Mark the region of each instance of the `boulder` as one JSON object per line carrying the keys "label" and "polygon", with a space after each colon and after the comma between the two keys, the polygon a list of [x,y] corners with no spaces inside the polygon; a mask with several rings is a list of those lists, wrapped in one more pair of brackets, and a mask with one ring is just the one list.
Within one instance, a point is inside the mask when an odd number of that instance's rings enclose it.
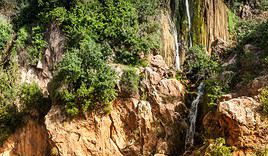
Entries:
{"label": "boulder", "polygon": [[268,121],[266,116],[262,112],[260,104],[252,98],[248,97],[238,97],[240,98],[235,98],[225,101],[219,103],[218,106],[217,112],[207,114],[203,121],[204,126],[210,134],[209,134],[211,138],[221,137],[225,137],[228,145],[235,146],[238,148],[251,150],[256,149],[261,149],[265,148],[265,147],[268,142],[268,127],[267,123]]}

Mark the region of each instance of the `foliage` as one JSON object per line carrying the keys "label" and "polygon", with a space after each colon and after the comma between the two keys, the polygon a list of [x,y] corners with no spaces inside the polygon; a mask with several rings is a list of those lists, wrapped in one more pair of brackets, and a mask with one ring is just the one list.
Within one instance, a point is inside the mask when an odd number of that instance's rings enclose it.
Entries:
{"label": "foliage", "polygon": [[54,79],[52,90],[58,91],[57,92],[58,97],[53,98],[59,98],[64,101],[66,110],[69,115],[74,116],[80,113],[85,112],[89,109],[95,106],[102,106],[109,105],[112,100],[116,97],[115,85],[116,77],[114,72],[111,68],[107,66],[102,52],[104,51],[99,44],[95,43],[92,39],[88,38],[80,42],[80,48],[78,49],[75,48],[70,50],[65,56],[58,66],[58,70],[57,75]]}
{"label": "foliage", "polygon": [[1,145],[6,138],[11,134],[18,125],[19,120],[18,113],[18,112],[14,103],[16,100],[17,95],[18,91],[18,87],[15,84],[15,80],[13,76],[12,71],[4,70],[0,65],[0,143]]}
{"label": "foliage", "polygon": [[31,83],[33,84],[23,84],[20,90],[20,95],[19,93],[20,98],[20,102],[23,108],[22,107],[23,112],[28,112],[32,110],[37,110],[40,114],[44,114],[43,115],[47,113],[49,107],[48,100],[49,99],[45,98],[39,87],[36,83]]}
{"label": "foliage", "polygon": [[260,0],[260,3],[259,8],[262,10],[267,10],[268,8],[268,1],[266,0]]}
{"label": "foliage", "polygon": [[208,99],[207,103],[209,107],[211,107],[216,106],[218,101],[217,101],[220,96],[223,95],[224,91],[224,89],[220,81],[218,81],[220,80],[210,79],[205,82],[206,89],[205,87],[206,91],[206,95]]}
{"label": "foliage", "polygon": [[43,52],[44,48],[46,47],[47,43],[44,39],[43,35],[43,31],[41,27],[39,26],[37,26],[32,28],[31,41],[31,46],[29,46],[27,50],[28,52],[27,59],[30,64],[35,65],[36,65],[39,60],[41,59]]}
{"label": "foliage", "polygon": [[268,28],[267,30],[268,22],[266,21],[261,21],[255,20],[247,21],[243,20],[238,23],[237,30],[236,29],[237,33],[238,39],[239,44],[244,45],[250,43],[258,47],[265,47],[266,45],[266,41],[268,38]]}
{"label": "foliage", "polygon": [[236,14],[235,14],[231,11],[229,9],[228,14],[228,29],[231,34],[235,32],[235,28],[238,21]]}
{"label": "foliage", "polygon": [[238,57],[237,60],[237,67],[235,70],[239,69],[239,73],[237,77],[237,82],[249,83],[248,82],[248,81],[254,79],[254,77],[258,76],[263,71],[267,69],[267,65],[266,58],[268,55],[268,49],[266,45],[266,41],[268,40],[268,23],[267,21],[251,20],[241,20],[237,25],[236,31],[237,41],[237,45],[236,47],[231,49],[231,51],[235,51],[236,52]]}
{"label": "foliage", "polygon": [[232,148],[225,145],[225,139],[221,138],[217,138],[213,144],[211,144],[213,145],[209,147],[209,152],[206,154],[209,156],[232,156]]}
{"label": "foliage", "polygon": [[120,89],[121,89],[123,94],[128,97],[131,97],[137,95],[137,94],[139,90],[139,82],[140,78],[138,74],[137,75],[137,70],[134,68],[129,68],[124,70],[122,76],[121,75],[120,85]]}
{"label": "foliage", "polygon": [[0,16],[0,53],[5,47],[5,45],[7,41],[11,38],[12,31],[12,27],[11,24],[8,23],[4,18]]}
{"label": "foliage", "polygon": [[268,146],[266,145],[267,146],[263,149],[256,149],[256,152],[251,156],[267,156],[268,154]]}
{"label": "foliage", "polygon": [[139,21],[140,22],[142,22],[146,21],[146,18],[152,16],[156,15],[157,13],[158,8],[160,3],[160,0],[150,0],[146,1],[142,0],[130,0],[133,5],[136,9],[138,13]]}
{"label": "foliage", "polygon": [[204,49],[199,46],[195,46],[191,48],[190,48],[187,55],[185,64],[184,65],[184,70],[190,79],[197,81],[205,79],[216,76],[220,69],[219,63],[216,61],[212,60],[212,59],[207,53]]}
{"label": "foliage", "polygon": [[27,40],[28,40],[29,36],[29,35],[28,31],[26,27],[21,27],[18,31],[17,36],[16,43],[15,41],[16,47],[17,48],[19,49],[17,50],[24,48],[25,45]]}
{"label": "foliage", "polygon": [[263,111],[266,113],[268,113],[268,87],[267,87],[263,89],[262,90],[260,94],[260,101],[263,107]]}
{"label": "foliage", "polygon": [[[139,8],[142,6],[137,6],[137,3],[130,0],[114,0],[102,1],[92,0],[94,1],[81,2],[77,2],[72,6],[70,7],[69,11],[66,11],[66,7],[56,7],[47,12],[41,13],[43,21],[56,20],[62,26],[64,31],[67,35],[72,46],[70,47],[75,47],[79,46],[79,41],[83,39],[85,35],[90,35],[93,40],[98,43],[101,43],[113,50],[117,57],[115,58],[118,62],[126,64],[133,64],[135,65],[140,63],[139,56],[140,53],[147,53],[151,50],[159,48],[159,33],[155,33],[158,29],[158,25],[154,23],[150,22],[145,23],[138,20],[139,16],[137,10],[138,9],[146,12],[152,12],[152,8],[146,4],[143,9]],[[147,13],[149,17],[153,13]],[[155,1],[153,5],[157,5]]]}

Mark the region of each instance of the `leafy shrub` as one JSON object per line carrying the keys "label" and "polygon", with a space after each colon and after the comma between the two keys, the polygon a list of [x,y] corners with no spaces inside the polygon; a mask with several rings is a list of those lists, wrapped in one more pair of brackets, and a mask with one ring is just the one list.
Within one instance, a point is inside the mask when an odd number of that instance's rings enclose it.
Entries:
{"label": "leafy shrub", "polygon": [[12,28],[11,24],[8,23],[4,18],[0,16],[0,51],[2,51],[4,49],[7,42],[11,37],[12,32]]}
{"label": "leafy shrub", "polygon": [[125,69],[121,77],[120,84],[120,89],[121,89],[123,94],[127,97],[131,97],[137,95],[139,90],[139,82],[140,78],[138,74],[137,75],[137,70],[133,68],[127,68],[129,69]]}
{"label": "leafy shrub", "polygon": [[49,109],[48,98],[45,98],[40,88],[39,87],[36,83],[32,83],[34,84],[23,84],[20,90],[20,102],[23,108],[22,109],[24,113],[29,112],[32,110],[37,110],[41,115],[45,115]]}
{"label": "leafy shrub", "polygon": [[213,144],[211,144],[213,145],[209,147],[209,152],[206,154],[209,156],[232,156],[232,149],[231,147],[227,147],[225,144],[225,139],[221,138],[217,138]]}
{"label": "leafy shrub", "polygon": [[210,79],[205,82],[206,83],[205,87],[206,93],[206,95],[208,99],[207,103],[209,107],[211,107],[216,106],[218,101],[217,101],[220,96],[223,95],[224,91],[223,86],[220,81],[214,79]]}
{"label": "leafy shrub", "polygon": [[39,26],[37,26],[32,28],[31,44],[32,45],[28,47],[27,52],[28,50],[28,55],[27,59],[30,64],[35,65],[36,65],[39,60],[41,59],[43,52],[44,48],[47,46],[47,42],[44,39],[43,35],[43,31],[41,27]]}
{"label": "leafy shrub", "polygon": [[209,78],[217,75],[220,69],[219,63],[216,61],[212,60],[205,50],[199,46],[193,46],[195,47],[190,48],[187,55],[185,64],[184,65],[184,70],[186,74],[187,74],[189,78],[195,81],[197,81]]}
{"label": "leafy shrub", "polygon": [[79,1],[75,2],[75,5],[71,5],[69,11],[66,11],[66,6],[52,7],[49,12],[41,12],[44,21],[56,20],[62,27],[68,38],[71,45],[70,47],[78,47],[81,40],[88,34],[95,42],[103,44],[112,49],[116,56],[116,61],[126,64],[133,64],[135,65],[140,63],[139,53],[147,53],[151,50],[159,48],[159,33],[156,33],[158,29],[158,25],[152,22],[146,23],[139,21],[138,9],[143,12],[148,12],[146,16],[152,15],[153,6],[157,5],[158,3],[152,1],[152,6],[146,2],[146,5],[140,6],[136,2],[129,0],[116,0],[100,1],[94,0],[92,1]]}
{"label": "leafy shrub", "polygon": [[29,35],[28,31],[26,27],[21,27],[18,31],[17,36],[16,43],[15,45],[17,49],[21,49],[24,48],[25,45],[27,40],[28,40],[29,36]]}
{"label": "leafy shrub", "polygon": [[263,107],[263,111],[266,113],[268,113],[268,87],[267,87],[263,89],[262,90],[260,94],[260,101]]}
{"label": "leafy shrub", "polygon": [[260,9],[265,10],[267,10],[268,8],[268,1],[266,0],[260,0],[260,6],[259,4]]}
{"label": "leafy shrub", "polygon": [[18,92],[18,88],[15,84],[15,79],[12,74],[12,71],[4,71],[0,65],[0,143],[1,145],[6,138],[12,133],[13,133],[19,122],[18,112],[15,105],[14,101],[16,101],[17,94]]}
{"label": "leafy shrub", "polygon": [[53,98],[56,100],[59,98],[63,100],[65,104],[66,111],[69,115],[73,116],[77,115],[82,112],[85,112],[89,109],[98,106],[103,106],[111,104],[110,103],[117,96],[115,89],[116,79],[115,72],[108,67],[103,56],[102,50],[104,51],[99,44],[97,44],[89,38],[87,38],[80,43],[80,49],[73,49],[68,52],[58,66],[58,70],[57,75],[54,79],[51,90],[58,91],[55,93],[51,93],[58,96]]}
{"label": "leafy shrub", "polygon": [[267,21],[251,20],[250,21],[244,20],[240,20],[242,21],[238,22],[237,29],[236,31],[239,44],[240,45],[244,45],[249,43],[260,48],[265,48],[266,46],[266,42],[268,38],[268,28],[267,30],[268,23]]}

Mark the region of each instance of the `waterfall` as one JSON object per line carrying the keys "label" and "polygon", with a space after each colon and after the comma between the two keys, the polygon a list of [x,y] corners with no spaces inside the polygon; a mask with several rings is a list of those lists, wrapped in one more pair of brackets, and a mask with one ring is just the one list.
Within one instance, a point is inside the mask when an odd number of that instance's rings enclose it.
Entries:
{"label": "waterfall", "polygon": [[189,4],[189,0],[185,0],[186,9],[187,19],[188,17],[188,22],[189,36],[189,47],[192,47],[192,43],[191,30],[192,27],[191,18]]}
{"label": "waterfall", "polygon": [[187,132],[186,137],[185,143],[186,147],[192,146],[194,142],[195,127],[197,115],[198,105],[202,96],[203,96],[204,92],[205,83],[204,85],[203,81],[199,86],[198,89],[198,93],[196,99],[192,102],[191,107],[189,114],[189,118],[190,126]]}
{"label": "waterfall", "polygon": [[173,22],[169,17],[169,21],[172,27],[173,31],[174,40],[175,50],[175,66],[176,70],[180,70],[180,55],[179,48],[178,35],[176,26],[175,22]]}
{"label": "waterfall", "polygon": [[178,35],[176,27],[174,27],[174,34],[175,48],[175,56],[176,54],[175,59],[175,66],[177,70],[180,70],[180,59],[179,48]]}

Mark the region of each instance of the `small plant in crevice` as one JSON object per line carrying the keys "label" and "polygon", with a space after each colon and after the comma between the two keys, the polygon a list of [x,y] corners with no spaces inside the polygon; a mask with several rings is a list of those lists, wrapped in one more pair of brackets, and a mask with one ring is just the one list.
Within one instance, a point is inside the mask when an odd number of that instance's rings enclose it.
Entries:
{"label": "small plant in crevice", "polygon": [[127,68],[129,69],[124,69],[123,73],[121,77],[120,84],[120,88],[122,93],[124,97],[132,97],[138,94],[139,90],[139,83],[140,77],[135,68]]}
{"label": "small plant in crevice", "polygon": [[262,89],[260,94],[259,97],[261,103],[263,107],[263,112],[268,113],[268,87]]}
{"label": "small plant in crevice", "polygon": [[217,106],[218,101],[219,97],[223,95],[224,91],[224,90],[223,86],[219,80],[214,79],[210,79],[205,81],[206,86],[205,88],[207,100],[207,103],[208,107],[213,107]]}
{"label": "small plant in crevice", "polygon": [[206,152],[205,155],[210,156],[232,156],[232,154],[233,148],[231,147],[226,146],[226,143],[224,138],[217,138],[209,147]]}

